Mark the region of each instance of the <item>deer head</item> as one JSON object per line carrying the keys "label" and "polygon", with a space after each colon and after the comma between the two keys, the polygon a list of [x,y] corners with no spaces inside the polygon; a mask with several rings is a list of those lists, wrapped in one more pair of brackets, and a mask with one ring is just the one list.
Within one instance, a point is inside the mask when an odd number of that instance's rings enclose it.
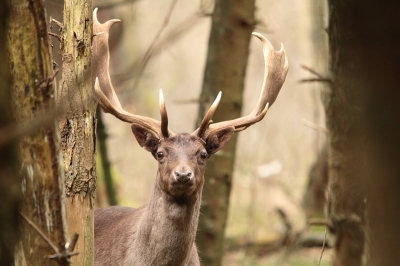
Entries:
{"label": "deer head", "polygon": [[123,109],[116,95],[110,79],[109,68],[108,33],[112,25],[120,20],[111,20],[101,25],[97,19],[97,9],[95,9],[93,17],[94,29],[92,74],[95,78],[93,95],[105,113],[110,113],[121,121],[131,123],[131,129],[140,146],[150,152],[159,163],[158,183],[161,189],[171,195],[175,196],[190,195],[201,187],[204,183],[203,178],[206,161],[213,154],[222,148],[234,132],[243,130],[263,119],[268,109],[275,101],[285,79],[288,69],[288,61],[282,44],[280,51],[275,51],[270,42],[258,32],[252,34],[261,40],[265,62],[265,71],[264,80],[259,98],[255,106],[249,115],[232,120],[212,124],[211,118],[216,110],[221,97],[221,91],[205,115],[199,127],[191,134],[185,133],[175,134],[168,127],[168,118],[163,94],[160,89],[160,111],[161,117],[160,121],[130,113]]}

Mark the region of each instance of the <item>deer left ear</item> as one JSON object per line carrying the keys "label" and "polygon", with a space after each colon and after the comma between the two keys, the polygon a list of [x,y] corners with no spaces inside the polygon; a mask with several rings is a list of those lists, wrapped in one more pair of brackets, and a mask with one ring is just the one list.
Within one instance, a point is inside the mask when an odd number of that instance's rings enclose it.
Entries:
{"label": "deer left ear", "polygon": [[223,147],[227,142],[230,138],[231,136],[234,132],[234,128],[233,126],[231,127],[223,128],[214,132],[211,133],[206,139],[206,149],[208,154],[210,155],[215,153]]}
{"label": "deer left ear", "polygon": [[159,141],[158,137],[154,134],[154,132],[147,128],[139,124],[131,124],[131,128],[133,133],[139,144],[142,147],[153,154],[157,150],[159,142]]}

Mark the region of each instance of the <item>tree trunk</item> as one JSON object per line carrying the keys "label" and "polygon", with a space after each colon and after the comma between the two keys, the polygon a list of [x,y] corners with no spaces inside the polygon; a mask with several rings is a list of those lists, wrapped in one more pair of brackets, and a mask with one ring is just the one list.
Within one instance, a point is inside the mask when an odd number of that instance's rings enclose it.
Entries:
{"label": "tree trunk", "polygon": [[[14,265],[14,248],[18,238],[17,234],[18,228],[18,209],[22,196],[20,188],[20,180],[17,171],[18,168],[17,163],[16,144],[14,141],[0,146],[0,175],[1,179],[0,186],[0,264],[5,266]],[[7,55],[6,38],[4,37],[0,39],[0,89],[0,114],[0,129],[3,134],[5,128],[15,123],[12,113],[11,98],[11,79],[8,59]],[[9,17],[9,8],[8,1],[0,1],[0,36],[7,36],[7,21]]]}
{"label": "tree trunk", "polygon": [[[355,96],[358,100],[353,109],[361,111],[362,115],[363,129],[358,138],[366,140],[353,148],[363,151],[363,156],[359,157],[365,171],[359,168],[358,174],[361,180],[353,190],[364,188],[367,196],[368,212],[371,244],[369,264],[374,266],[393,265],[400,265],[399,247],[398,247],[400,216],[399,208],[400,204],[400,128],[399,124],[400,104],[400,77],[399,72],[400,66],[400,25],[398,17],[400,6],[399,1],[385,1],[378,3],[371,0],[362,0],[338,1],[331,1],[332,18],[336,16],[335,27],[330,28],[330,33],[340,31],[342,36],[337,43],[341,48],[332,50],[332,54],[337,53],[341,54],[344,61],[342,65],[347,66],[338,78],[343,79],[350,84]],[[343,194],[348,201],[352,199],[352,194]],[[352,244],[360,244],[359,241]]]}
{"label": "tree trunk", "polygon": [[[249,42],[255,21],[254,14],[254,0],[234,1],[221,0],[216,1],[212,18],[212,24],[204,80],[201,95],[201,104],[199,109],[198,124],[199,124],[209,106],[219,91],[222,91],[222,98],[218,108],[213,118],[215,122],[234,119],[241,115],[244,80],[247,63]],[[234,135],[221,151],[212,157],[207,164],[203,194],[202,207],[197,238],[197,242],[202,263],[209,266],[220,265],[222,259],[224,234],[228,210],[235,154],[237,135]]]}
{"label": "tree trunk", "polygon": [[66,175],[66,187],[67,201],[66,205],[69,230],[78,233],[80,237],[76,246],[79,256],[73,257],[72,262],[76,265],[93,265],[94,258],[93,254],[93,201],[96,184],[95,137],[96,120],[95,115],[95,103],[91,98],[92,83],[91,78],[92,9],[92,1],[86,0],[65,0],[64,5],[63,28],[63,40],[61,44],[63,67],[63,75],[56,97],[58,105],[66,109],[66,115],[58,122],[61,136],[61,145]]}
{"label": "tree trunk", "polygon": [[[326,95],[325,104],[327,119],[327,126],[329,130],[329,171],[328,200],[328,218],[332,225],[336,239],[335,241],[333,265],[354,266],[363,265],[366,248],[366,219],[365,194],[360,187],[365,176],[364,165],[365,152],[363,148],[362,112],[358,86],[355,82],[354,70],[358,67],[351,59],[355,48],[350,45],[353,41],[354,35],[353,28],[348,26],[359,21],[353,20],[355,16],[348,0],[330,0],[329,4],[330,18],[328,31],[331,59],[330,65],[333,78],[331,87]],[[362,8],[363,4],[357,7]]]}
{"label": "tree trunk", "polygon": [[102,173],[106,190],[108,205],[113,206],[118,205],[117,197],[114,185],[114,182],[111,170],[111,164],[108,157],[107,143],[107,139],[108,135],[107,136],[105,125],[104,125],[101,111],[99,107],[96,113],[97,121],[97,138],[99,153],[101,161],[101,167],[99,172]]}
{"label": "tree trunk", "polygon": [[[38,129],[36,133],[21,139],[18,148],[19,157],[21,165],[19,169],[22,179],[21,185],[23,196],[21,212],[27,219],[21,223],[21,237],[15,251],[15,265],[70,265],[65,259],[56,261],[45,257],[57,253],[43,239],[39,234],[38,229],[51,241],[60,252],[65,250],[66,237],[67,233],[66,228],[63,189],[64,176],[61,170],[61,163],[58,157],[58,152],[59,143],[57,131],[54,124]],[[28,123],[32,120],[40,119],[44,114],[54,110],[54,89],[50,78],[53,74],[45,16],[44,2],[40,0],[15,0],[9,2],[11,9],[8,30],[8,45],[12,78],[12,102],[16,120],[19,124]],[[38,231],[27,223],[32,223],[37,226]]]}

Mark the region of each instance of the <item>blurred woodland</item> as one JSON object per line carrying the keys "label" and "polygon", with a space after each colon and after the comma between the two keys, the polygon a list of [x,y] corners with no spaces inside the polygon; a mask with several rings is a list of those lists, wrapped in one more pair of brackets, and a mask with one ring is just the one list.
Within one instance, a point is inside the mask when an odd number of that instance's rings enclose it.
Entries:
{"label": "blurred woodland", "polygon": [[[400,265],[397,249],[400,197],[399,128],[397,124],[400,102],[398,65],[400,54],[398,50],[400,27],[395,11],[400,4],[387,2],[377,6],[371,1],[266,0],[262,1],[248,1],[253,23],[252,30],[264,34],[277,50],[283,43],[289,60],[289,72],[276,102],[263,121],[236,135],[231,141],[233,146],[218,152],[232,155],[231,174],[225,179],[206,171],[202,208],[197,236],[200,257],[204,265]],[[0,109],[3,115],[0,121],[1,238],[0,265],[71,265],[91,265],[93,234],[88,233],[93,219],[93,209],[113,205],[139,207],[149,200],[157,170],[157,162],[149,153],[139,146],[128,125],[94,108],[96,103],[81,91],[83,117],[78,116],[67,101],[75,97],[62,92],[65,81],[73,74],[78,85],[86,84],[86,92],[91,90],[90,61],[77,62],[74,73],[61,70],[70,62],[65,56],[76,45],[90,45],[91,31],[87,32],[84,23],[67,24],[64,8],[76,9],[90,17],[94,6],[99,8],[98,17],[101,22],[116,18],[122,20],[112,28],[110,38],[110,72],[112,81],[122,105],[127,111],[159,120],[158,89],[163,89],[169,117],[169,127],[175,132],[192,132],[198,125],[198,119],[219,91],[218,87],[207,91],[207,75],[225,75],[224,66],[212,69],[208,64],[213,15],[225,4],[234,6],[233,1],[146,1],[124,0],[67,1],[57,0],[9,0],[0,4],[1,32],[8,37],[0,42],[1,84]],[[237,112],[245,116],[251,111],[259,95],[264,73],[264,65],[260,42],[250,36],[247,64],[242,87],[238,88],[240,96]],[[72,128],[70,121],[91,129],[76,132],[76,139],[82,140],[80,157],[72,157],[68,160],[80,162],[78,169],[63,169],[70,147],[66,132]],[[40,40],[39,45],[20,43],[29,31]],[[23,64],[38,57],[45,63],[37,63],[39,74]],[[83,175],[84,181],[75,192],[72,175]],[[29,61],[19,54],[29,53],[27,46],[40,51]],[[233,90],[223,91],[222,98],[228,102],[235,97]],[[40,87],[41,96],[31,96],[32,87]],[[31,81],[16,82],[23,71]],[[36,12],[31,21],[20,19]],[[43,258],[52,254],[59,259],[53,260]],[[45,45],[51,49],[53,58],[46,51]],[[74,240],[74,232],[79,233],[79,240]],[[76,41],[68,45],[67,37]],[[84,167],[86,173],[77,174]],[[31,188],[33,197],[27,197]],[[42,39],[50,37],[48,44]]]}

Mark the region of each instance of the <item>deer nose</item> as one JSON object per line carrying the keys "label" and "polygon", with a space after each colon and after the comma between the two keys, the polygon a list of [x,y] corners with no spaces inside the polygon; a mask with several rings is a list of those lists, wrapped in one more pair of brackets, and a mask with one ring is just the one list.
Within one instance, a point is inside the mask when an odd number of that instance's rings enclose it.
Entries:
{"label": "deer nose", "polygon": [[192,172],[190,171],[185,171],[181,172],[181,171],[176,170],[174,171],[175,177],[175,178],[178,182],[185,183],[192,179]]}

